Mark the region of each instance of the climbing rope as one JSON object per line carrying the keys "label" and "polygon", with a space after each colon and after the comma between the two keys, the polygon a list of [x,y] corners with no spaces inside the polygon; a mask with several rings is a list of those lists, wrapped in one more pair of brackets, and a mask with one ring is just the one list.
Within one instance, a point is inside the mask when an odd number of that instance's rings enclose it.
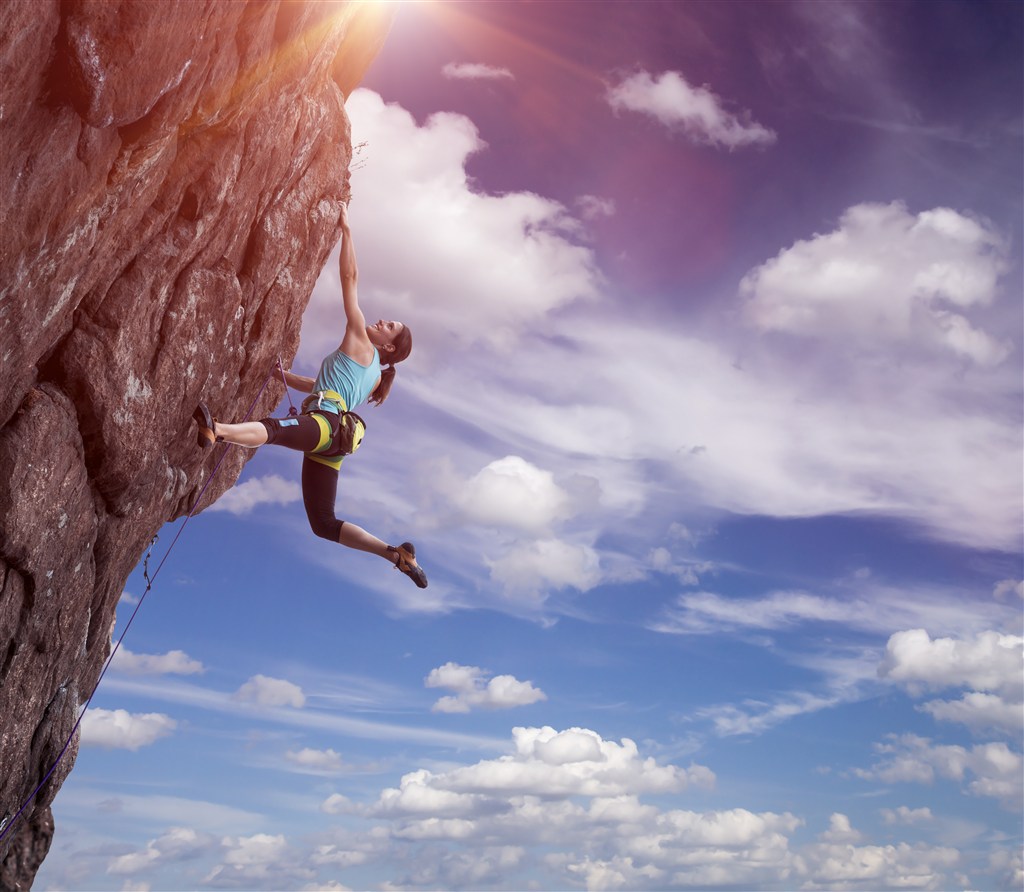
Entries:
{"label": "climbing rope", "polygon": [[296,416],[299,414],[291,398],[283,365],[280,355],[278,357],[278,367],[281,373],[281,377],[290,406],[288,414],[290,416]]}
{"label": "climbing rope", "polygon": [[[192,506],[151,577],[149,573],[149,560],[158,537],[154,536],[149,545],[143,564],[143,574],[147,585],[106,661],[101,672],[64,745],[48,772],[10,820],[0,825],[0,843],[8,836],[19,818],[54,773],[68,749],[113,659],[167,559],[188,523],[194,514],[210,484],[217,474],[232,445],[228,443],[228,448],[223,451],[212,472],[202,487]],[[270,372],[241,421],[247,421],[274,374]],[[284,370],[279,356],[278,367],[284,381]],[[291,414],[295,414],[293,405]]]}

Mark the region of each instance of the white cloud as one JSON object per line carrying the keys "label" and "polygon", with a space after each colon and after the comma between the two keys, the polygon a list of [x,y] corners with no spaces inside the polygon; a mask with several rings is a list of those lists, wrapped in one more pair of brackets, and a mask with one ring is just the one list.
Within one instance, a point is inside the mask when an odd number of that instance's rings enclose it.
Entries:
{"label": "white cloud", "polygon": [[781,723],[803,715],[834,707],[851,699],[857,699],[851,691],[844,694],[830,691],[821,694],[801,691],[795,691],[778,695],[770,701],[746,701],[740,705],[726,704],[698,708],[695,712],[695,717],[710,721],[716,734],[720,736],[749,735],[760,734]]}
{"label": "white cloud", "polygon": [[97,746],[109,749],[122,749],[137,750],[141,747],[150,745],[171,733],[177,726],[177,722],[166,715],[157,713],[133,714],[122,709],[112,710],[90,708],[84,715],[81,725],[81,745],[86,746]]}
{"label": "white cloud", "polygon": [[598,797],[678,791],[690,784],[707,786],[714,782],[714,773],[702,766],[692,766],[689,770],[670,765],[660,765],[652,757],[642,758],[634,742],[626,738],[620,743],[603,740],[597,733],[587,729],[573,728],[558,733],[552,727],[535,728],[513,728],[516,753],[438,774],[424,770],[404,777],[402,790],[388,790],[381,796],[381,808],[428,814],[438,798],[458,797],[450,800],[463,806],[476,805],[475,800],[466,797],[505,797],[513,795],[567,796],[580,795]]}
{"label": "white cloud", "polygon": [[798,242],[751,272],[742,281],[741,290],[747,297],[746,315],[760,329],[855,342],[872,350],[885,343],[916,343],[936,345],[981,365],[996,365],[1008,356],[1012,348],[1011,343],[974,328],[961,312],[994,302],[1000,277],[1007,270],[1004,241],[990,224],[943,207],[912,215],[903,203],[861,204],[845,210],[835,231]]}
{"label": "white cloud", "polygon": [[679,72],[667,71],[655,77],[645,71],[638,71],[608,89],[607,99],[614,110],[626,109],[648,115],[670,128],[678,129],[695,142],[727,147],[731,149],[751,145],[764,145],[773,143],[777,137],[773,131],[752,120],[749,113],[732,114],[725,109],[721,99],[705,86],[693,87]]}
{"label": "white cloud", "polygon": [[477,63],[448,63],[442,68],[442,73],[447,79],[478,80],[491,80],[514,79],[512,72],[506,68]]}
{"label": "white cloud", "polygon": [[304,770],[316,773],[335,773],[343,769],[344,765],[341,755],[332,749],[320,750],[309,748],[304,748],[297,751],[289,751],[285,753],[286,761]]}
{"label": "white cloud", "polygon": [[305,696],[300,687],[285,680],[272,678],[259,674],[252,677],[236,691],[232,698],[239,702],[255,704],[262,707],[280,707],[285,706],[297,708],[302,708],[305,704]]}
{"label": "white cloud", "polygon": [[238,888],[282,888],[294,886],[299,882],[307,882],[315,877],[315,871],[305,866],[299,866],[284,835],[256,834],[248,837],[225,837],[222,841],[222,862],[212,869],[202,882],[217,887]]}
{"label": "white cloud", "polygon": [[[732,598],[706,591],[682,594],[651,623],[650,628],[664,633],[697,635],[788,630],[812,623],[829,623],[891,636],[889,648],[899,647],[899,660],[916,644],[916,633],[892,631],[921,623],[946,632],[977,632],[980,636],[999,635],[983,631],[987,624],[1012,621],[1008,610],[996,602],[973,601],[965,603],[961,589],[893,587],[869,578],[856,578],[851,582],[836,584],[834,594],[822,595],[801,591],[775,591],[758,598]],[[898,657],[890,652],[877,674],[888,675],[887,666]],[[999,672],[1009,671],[1005,678],[1012,679],[1012,657]],[[899,673],[909,673],[911,668],[900,666]]]}
{"label": "white cloud", "polygon": [[829,829],[820,834],[820,840],[831,843],[852,843],[862,841],[863,835],[852,827],[847,815],[840,813],[833,813],[830,817]]}
{"label": "white cloud", "polygon": [[511,592],[538,592],[549,589],[559,589],[570,587],[585,591],[597,585],[601,579],[600,560],[596,551],[588,545],[575,544],[555,539],[545,539],[519,543],[510,549],[502,556],[488,562],[492,579]]}
{"label": "white cloud", "polygon": [[991,852],[989,858],[990,868],[999,874],[1005,888],[1019,888],[1024,887],[1024,855],[1019,851],[1014,851],[1004,848]]}
{"label": "white cloud", "polygon": [[925,629],[914,629],[893,634],[886,645],[886,656],[879,668],[880,675],[915,689],[969,686],[977,691],[999,691],[1019,695],[1024,688],[1024,637],[985,631],[963,638],[931,638]]}
{"label": "white cloud", "polygon": [[[476,191],[464,168],[469,156],[486,148],[469,118],[453,113],[436,113],[420,126],[406,110],[365,89],[357,89],[346,102],[355,140],[369,142],[367,164],[353,173],[351,218],[359,260],[363,303],[409,323],[414,337],[414,354],[421,369],[431,362],[450,362],[452,344],[509,345],[517,334],[553,309],[596,296],[601,282],[591,250],[575,243],[581,227],[561,203],[527,192],[492,195]],[[337,344],[338,281],[335,261],[329,261],[304,317],[301,356],[312,365]],[[401,245],[401,263],[395,263],[395,245]]]}
{"label": "white cloud", "polygon": [[347,813],[354,810],[354,807],[350,800],[342,794],[334,793],[329,796],[321,803],[320,810],[328,814],[334,815]]}
{"label": "white cloud", "polygon": [[604,217],[609,217],[615,214],[616,205],[613,199],[586,194],[576,198],[576,205],[584,220],[592,220]]}
{"label": "white cloud", "polygon": [[682,585],[699,585],[698,571],[704,569],[710,569],[711,565],[703,562],[692,562],[680,564],[676,563],[670,550],[660,546],[651,550],[648,555],[647,562],[652,570],[674,576]]}
{"label": "white cloud", "polygon": [[905,806],[900,806],[895,809],[882,809],[880,812],[885,823],[890,825],[899,824],[913,824],[923,822],[928,822],[933,820],[933,816],[931,811],[928,807],[912,808]]}
{"label": "white cloud", "polygon": [[159,837],[150,840],[142,850],[113,858],[108,865],[107,872],[113,874],[132,874],[152,868],[158,864],[189,859],[210,851],[216,846],[216,839],[208,834],[200,832],[192,828],[173,827]]}
{"label": "white cloud", "polygon": [[710,592],[703,591],[679,595],[675,606],[667,609],[662,618],[652,626],[655,630],[677,634],[712,634],[739,628],[764,629],[778,629],[808,622],[847,622],[861,612],[858,605],[802,592],[774,592],[763,598],[755,599],[741,599],[729,598]]}
{"label": "white cloud", "polygon": [[276,474],[271,474],[260,478],[252,478],[236,485],[225,493],[206,510],[213,511],[225,511],[237,515],[249,514],[254,508],[261,504],[284,505],[301,500],[301,487],[295,480],[288,480]]}
{"label": "white cloud", "polygon": [[949,881],[947,872],[961,861],[960,853],[954,848],[902,843],[895,845],[858,845],[826,842],[808,847],[802,854],[807,864],[809,877],[801,887],[805,889],[853,890],[866,889],[927,889],[944,888]]}
{"label": "white cloud", "polygon": [[994,596],[998,599],[1002,599],[1006,598],[1010,595],[1014,594],[1019,598],[1024,600],[1024,581],[1010,579],[1001,581],[997,584],[994,590]]}
{"label": "white cloud", "polygon": [[205,669],[202,663],[189,657],[186,653],[180,650],[173,650],[163,654],[135,654],[122,645],[111,662],[111,668],[122,673],[136,675],[155,675],[172,674],[185,675],[203,673]]}
{"label": "white cloud", "polygon": [[510,455],[490,463],[466,482],[453,497],[469,522],[539,534],[550,529],[552,525],[568,516],[570,505],[569,495],[556,484],[552,474],[535,466],[518,456]]}
{"label": "white cloud", "polygon": [[487,671],[477,667],[465,666],[450,662],[431,670],[425,681],[425,686],[433,688],[446,688],[456,692],[456,696],[444,696],[433,705],[433,712],[465,713],[476,707],[488,709],[505,709],[530,704],[547,699],[546,694],[528,681],[521,681],[510,675],[499,675],[486,679]]}
{"label": "white cloud", "polygon": [[876,750],[884,757],[869,769],[855,769],[853,774],[864,779],[879,780],[888,783],[931,783],[938,777],[966,783],[966,791],[973,795],[997,798],[1011,805],[1019,805],[1024,784],[1024,773],[1021,754],[1013,751],[1004,743],[998,742],[980,744],[968,749],[958,745],[933,745],[930,740],[911,734],[890,737],[892,743],[876,744]]}
{"label": "white cloud", "polygon": [[977,734],[997,729],[1010,733],[1016,732],[1019,734],[1024,727],[1024,706],[1020,700],[1008,701],[997,695],[978,692],[967,692],[958,700],[937,700],[922,704],[919,708],[933,716],[936,720],[957,722],[967,726]]}
{"label": "white cloud", "polygon": [[972,688],[956,700],[937,700],[922,704],[919,708],[941,721],[959,722],[980,733],[993,728],[1018,733],[1024,728],[1024,638],[986,630],[969,637],[932,639],[924,628],[895,633],[888,641],[885,657],[879,667],[879,675],[903,685],[913,694],[950,687]]}

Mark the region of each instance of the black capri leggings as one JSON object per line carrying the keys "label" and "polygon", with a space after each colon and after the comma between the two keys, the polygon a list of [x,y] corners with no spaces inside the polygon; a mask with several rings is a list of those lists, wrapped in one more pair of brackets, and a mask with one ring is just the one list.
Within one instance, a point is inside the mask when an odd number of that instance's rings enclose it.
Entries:
{"label": "black capri leggings", "polygon": [[[319,537],[337,543],[344,522],[336,517],[335,506],[339,472],[334,468],[305,455],[302,463],[301,484],[304,505],[311,530]],[[268,433],[268,443],[307,453],[316,448],[321,440],[323,430],[321,424],[309,414],[283,419],[266,418],[261,420]],[[332,431],[336,432],[337,416],[324,415],[332,426]]]}

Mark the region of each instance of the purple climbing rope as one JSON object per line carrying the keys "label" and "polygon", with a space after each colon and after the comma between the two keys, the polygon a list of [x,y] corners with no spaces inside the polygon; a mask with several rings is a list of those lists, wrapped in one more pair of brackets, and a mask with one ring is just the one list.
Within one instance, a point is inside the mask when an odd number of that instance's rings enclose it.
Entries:
{"label": "purple climbing rope", "polygon": [[285,391],[289,402],[290,407],[288,412],[289,416],[296,416],[299,414],[291,398],[287,380],[280,354],[278,357],[278,367],[280,371],[282,381],[285,387]]}
{"label": "purple climbing rope", "polygon": [[[212,472],[201,489],[188,513],[151,577],[148,571],[149,559],[158,537],[154,536],[150,543],[144,562],[144,575],[147,585],[105,663],[97,681],[78,717],[62,749],[48,772],[10,820],[0,827],[0,843],[8,836],[19,818],[51,777],[69,748],[90,705],[113,659],[167,559],[202,499],[206,490],[216,475],[230,449],[231,443],[228,448],[223,451]],[[265,380],[242,420],[247,421],[274,374],[272,371]],[[278,363],[284,381],[283,367],[279,356]]]}

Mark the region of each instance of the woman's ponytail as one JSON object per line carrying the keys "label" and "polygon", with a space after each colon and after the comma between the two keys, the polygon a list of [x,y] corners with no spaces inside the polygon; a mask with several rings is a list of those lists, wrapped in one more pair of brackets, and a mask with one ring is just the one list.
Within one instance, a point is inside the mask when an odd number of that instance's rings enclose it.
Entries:
{"label": "woman's ponytail", "polygon": [[377,387],[370,396],[368,401],[377,405],[381,404],[387,398],[393,383],[396,373],[396,371],[393,364],[386,367],[382,367],[380,381]]}
{"label": "woman's ponytail", "polygon": [[382,366],[380,382],[369,398],[369,402],[379,405],[387,398],[396,375],[395,364],[404,360],[410,355],[412,344],[411,330],[405,324],[393,341],[394,350],[387,357],[389,363],[386,367]]}

